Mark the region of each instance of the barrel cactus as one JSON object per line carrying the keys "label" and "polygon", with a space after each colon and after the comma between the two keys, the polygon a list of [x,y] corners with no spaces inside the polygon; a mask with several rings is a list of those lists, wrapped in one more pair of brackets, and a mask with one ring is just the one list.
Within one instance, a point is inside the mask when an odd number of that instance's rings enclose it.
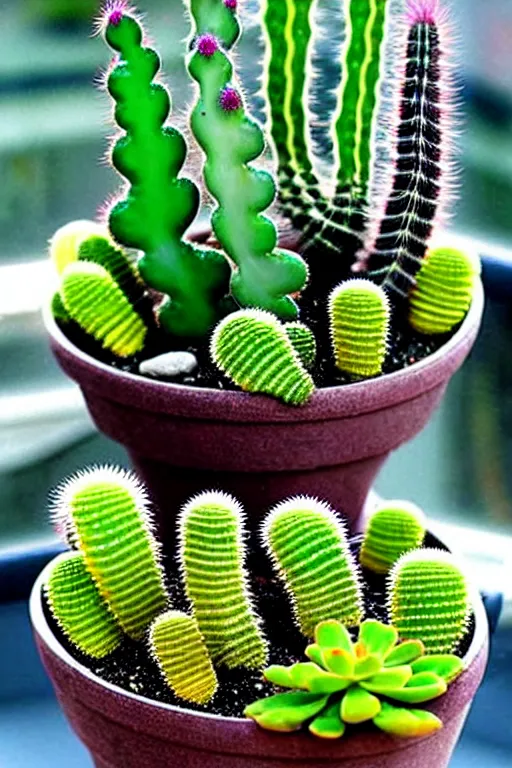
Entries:
{"label": "barrel cactus", "polygon": [[363,566],[378,573],[387,573],[402,554],[417,549],[422,545],[426,531],[426,519],[422,510],[412,503],[403,501],[387,501],[378,507],[370,518],[367,524],[360,553],[360,561]]}
{"label": "barrel cactus", "polygon": [[49,253],[51,261],[57,273],[61,275],[68,264],[78,260],[80,246],[82,242],[91,237],[109,238],[109,234],[106,226],[97,222],[85,220],[76,220],[68,223],[57,230],[51,239],[49,245]]}
{"label": "barrel cactus", "polygon": [[311,329],[302,323],[298,322],[292,322],[284,324],[284,329],[302,364],[307,370],[311,370],[315,364],[317,353],[317,345],[315,336]]}

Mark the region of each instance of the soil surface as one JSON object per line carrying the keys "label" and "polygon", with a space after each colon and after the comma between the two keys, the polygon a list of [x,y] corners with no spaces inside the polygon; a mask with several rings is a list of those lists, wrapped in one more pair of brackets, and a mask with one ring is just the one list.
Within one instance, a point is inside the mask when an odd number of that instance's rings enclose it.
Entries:
{"label": "soil surface", "polygon": [[[245,707],[256,700],[275,692],[274,687],[263,679],[261,671],[256,670],[216,668],[219,685],[213,700],[206,706],[192,704],[178,699],[168,687],[149,651],[146,643],[138,642],[125,638],[117,650],[103,660],[93,660],[77,651],[62,634],[45,603],[44,607],[47,620],[58,640],[75,659],[102,679],[127,691],[161,702],[185,707],[192,710],[225,716],[242,717]],[[303,655],[308,642],[300,633],[295,624],[289,602],[280,583],[275,579],[268,566],[267,561],[256,542],[250,541],[249,567],[251,574],[258,573],[252,580],[252,589],[258,613],[262,619],[264,631],[269,642],[270,653],[269,664],[291,664],[308,659]],[[364,587],[365,617],[387,621],[386,598],[386,579],[363,568]],[[173,570],[167,569],[168,583],[173,607],[180,610],[189,610],[178,576]],[[474,633],[474,624],[472,622],[456,654],[462,656],[467,652]],[[355,537],[351,543],[352,551],[357,558],[361,543],[361,537]],[[438,540],[427,534],[424,547],[440,547]]]}

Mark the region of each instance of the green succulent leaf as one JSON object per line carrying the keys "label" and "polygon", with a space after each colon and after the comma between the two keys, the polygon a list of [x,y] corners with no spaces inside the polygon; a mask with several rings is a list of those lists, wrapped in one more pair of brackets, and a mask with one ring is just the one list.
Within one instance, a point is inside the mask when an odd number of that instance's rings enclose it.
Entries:
{"label": "green succulent leaf", "polygon": [[405,738],[427,736],[439,730],[443,725],[441,720],[436,716],[430,712],[422,710],[398,708],[383,701],[380,713],[373,720],[374,724],[380,729],[385,732],[392,735]]}
{"label": "green succulent leaf", "polygon": [[338,739],[342,737],[345,731],[345,725],[341,720],[339,703],[335,701],[324,710],[310,723],[309,730],[312,734],[320,738],[329,739]]}
{"label": "green succulent leaf", "polygon": [[464,662],[458,657],[451,654],[436,654],[419,658],[412,663],[411,667],[414,673],[431,672],[442,678],[448,683],[456,679],[462,672],[464,668]]}
{"label": "green succulent leaf", "polygon": [[293,665],[290,669],[291,679],[294,687],[315,693],[330,694],[343,690],[350,684],[350,680],[331,673],[311,662],[309,663],[300,663]]}
{"label": "green succulent leaf", "polygon": [[351,724],[357,724],[365,722],[372,719],[377,716],[381,709],[381,703],[377,697],[371,693],[358,686],[352,686],[346,693],[341,703],[341,717],[344,722]]}
{"label": "green succulent leaf", "polygon": [[316,628],[315,633],[316,644],[323,650],[328,649],[337,649],[344,650],[349,653],[353,654],[353,646],[350,634],[344,625],[337,621],[333,620],[328,620],[319,623]]}
{"label": "green succulent leaf", "polygon": [[322,651],[321,647],[316,643],[308,645],[305,651],[305,655],[312,661],[320,667],[324,667],[324,663]]}
{"label": "green succulent leaf", "polygon": [[266,729],[283,732],[292,732],[300,729],[302,725],[322,711],[328,701],[328,696],[324,695],[305,692],[288,692],[275,695],[258,701],[250,705],[245,709],[244,714]]}
{"label": "green succulent leaf", "polygon": [[384,667],[392,667],[406,664],[410,664],[421,657],[424,652],[424,647],[422,642],[418,640],[409,640],[401,643],[391,650],[386,656],[384,662]]}
{"label": "green succulent leaf", "polygon": [[410,666],[405,665],[403,666],[386,669],[370,678],[359,683],[367,690],[378,694],[387,695],[389,691],[393,691],[406,685],[411,678],[413,673]]}
{"label": "green succulent leaf", "polygon": [[270,665],[264,672],[265,679],[269,682],[280,687],[287,688],[292,688],[296,686],[292,678],[292,668],[281,665]]}
{"label": "green succulent leaf", "polygon": [[390,691],[386,694],[391,698],[398,701],[411,704],[423,703],[436,698],[444,694],[447,689],[447,684],[443,679],[431,672],[423,672],[412,676],[405,686],[394,691]]}
{"label": "green succulent leaf", "polygon": [[353,676],[355,680],[363,680],[376,675],[382,668],[382,661],[380,657],[376,655],[369,655],[358,660],[355,665],[354,668]]}
{"label": "green succulent leaf", "polygon": [[397,630],[393,627],[372,619],[363,622],[360,628],[358,641],[356,647],[356,653],[376,655],[384,658],[393,648],[397,642],[398,636]]}
{"label": "green succulent leaf", "polygon": [[334,674],[344,677],[352,677],[354,671],[355,659],[353,655],[345,650],[336,648],[331,648],[322,651],[322,666]]}

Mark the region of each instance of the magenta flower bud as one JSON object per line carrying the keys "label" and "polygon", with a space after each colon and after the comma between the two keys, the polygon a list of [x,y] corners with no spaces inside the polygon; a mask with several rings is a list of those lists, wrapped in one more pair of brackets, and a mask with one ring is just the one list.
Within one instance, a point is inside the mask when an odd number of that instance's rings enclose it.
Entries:
{"label": "magenta flower bud", "polygon": [[214,55],[219,48],[219,45],[217,40],[213,35],[209,34],[204,34],[199,37],[197,43],[197,49],[200,54],[208,58]]}
{"label": "magenta flower bud", "polygon": [[238,91],[233,87],[227,86],[221,93],[219,101],[221,106],[224,111],[229,112],[235,111],[239,109],[242,105],[242,100],[240,95]]}
{"label": "magenta flower bud", "polygon": [[224,0],[224,3],[225,7],[231,10],[236,10],[238,4],[237,0]]}

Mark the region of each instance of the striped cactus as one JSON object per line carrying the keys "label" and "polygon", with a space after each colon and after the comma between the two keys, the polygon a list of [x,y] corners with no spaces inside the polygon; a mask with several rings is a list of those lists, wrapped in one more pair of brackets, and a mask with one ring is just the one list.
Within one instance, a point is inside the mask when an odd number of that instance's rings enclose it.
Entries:
{"label": "striped cactus", "polygon": [[403,501],[387,501],[377,508],[368,521],[360,553],[360,561],[363,566],[377,573],[387,573],[401,556],[410,551],[419,548],[423,542],[426,530],[426,519],[422,510],[412,503]]}

